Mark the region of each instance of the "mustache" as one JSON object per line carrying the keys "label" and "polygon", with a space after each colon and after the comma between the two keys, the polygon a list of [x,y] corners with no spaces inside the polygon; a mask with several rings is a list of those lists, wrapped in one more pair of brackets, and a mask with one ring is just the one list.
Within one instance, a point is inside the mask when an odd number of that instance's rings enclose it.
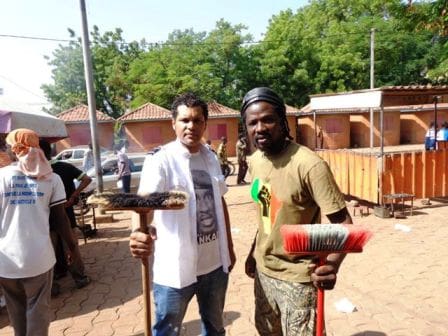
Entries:
{"label": "mustache", "polygon": [[263,133],[257,133],[259,134],[255,135],[254,140],[256,141],[260,139],[270,139],[272,138],[270,134],[266,132],[261,132]]}

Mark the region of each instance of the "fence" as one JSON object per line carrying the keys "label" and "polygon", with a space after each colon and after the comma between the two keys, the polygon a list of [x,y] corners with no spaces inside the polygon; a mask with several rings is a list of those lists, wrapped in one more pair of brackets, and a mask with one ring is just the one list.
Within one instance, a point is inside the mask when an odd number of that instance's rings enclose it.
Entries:
{"label": "fence", "polygon": [[352,196],[375,203],[377,203],[378,195],[378,178],[377,157],[375,156],[352,152],[347,150],[340,150],[330,151],[329,150],[316,152],[328,163],[338,185],[344,194]]}
{"label": "fence", "polygon": [[417,198],[443,197],[448,196],[448,149],[441,149],[434,151],[424,151],[389,153],[384,154],[383,159],[382,190],[380,182],[381,159],[375,155],[354,152],[348,150],[318,151],[319,155],[328,163],[341,190],[345,194],[374,203],[379,203],[382,195],[394,193],[406,193],[413,194]]}

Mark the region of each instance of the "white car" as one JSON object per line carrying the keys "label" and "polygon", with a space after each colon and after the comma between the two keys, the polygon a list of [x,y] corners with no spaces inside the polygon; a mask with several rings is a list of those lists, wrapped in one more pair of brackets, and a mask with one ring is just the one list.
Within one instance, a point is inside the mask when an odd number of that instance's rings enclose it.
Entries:
{"label": "white car", "polygon": [[[121,192],[120,187],[119,189],[117,185],[118,177],[118,164],[116,155],[110,155],[101,162],[103,177],[103,191],[110,191]],[[127,154],[131,162],[131,192],[135,193],[137,190],[140,182],[140,178],[141,172],[146,155],[138,153],[140,154]],[[92,179],[92,183],[90,183],[84,191],[86,193],[96,188],[97,187],[96,178],[96,172],[93,166],[87,173]]]}
{"label": "white car", "polygon": [[[71,148],[65,149],[60,152],[54,157],[53,156],[53,160],[58,161],[63,161],[71,164],[82,170],[82,166],[85,154],[89,149],[87,145],[81,145],[77,146]],[[113,153],[107,149],[101,148],[100,151],[102,157],[106,155]]]}

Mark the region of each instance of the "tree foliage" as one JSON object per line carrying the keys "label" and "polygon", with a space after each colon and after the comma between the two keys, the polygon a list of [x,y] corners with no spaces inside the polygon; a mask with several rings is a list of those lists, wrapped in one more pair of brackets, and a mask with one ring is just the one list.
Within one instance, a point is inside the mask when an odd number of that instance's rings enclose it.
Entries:
{"label": "tree foliage", "polygon": [[[210,32],[196,32],[192,29],[173,31],[163,43],[147,45],[145,41],[128,43],[123,38],[121,29],[101,34],[96,26],[91,33],[91,43],[97,103],[97,107],[115,117],[121,115],[129,108],[135,108],[149,102],[168,108],[176,95],[186,91],[196,92],[206,100],[215,100],[222,104],[238,109],[242,98],[246,91],[256,86],[270,86],[281,94],[289,105],[302,106],[307,103],[310,94],[370,88],[370,46],[372,28],[375,33],[374,87],[393,85],[430,84],[448,84],[448,29],[447,0],[425,1],[375,0],[313,0],[304,7],[282,11],[272,16],[262,41],[256,43],[243,25],[232,25],[221,18]],[[54,52],[48,63],[53,67],[53,84],[44,85],[43,89],[57,112],[69,108],[77,103],[86,101],[81,45],[78,39],[65,46],[61,45]],[[76,38],[74,32],[70,31],[71,37]]]}
{"label": "tree foliage", "polygon": [[[129,103],[130,88],[129,83],[124,80],[130,63],[144,51],[138,42],[127,43],[122,36],[122,30],[117,28],[114,32],[107,32],[101,35],[98,27],[94,26],[91,33],[90,44],[92,60],[96,103],[98,109],[114,117],[120,116]],[[52,74],[53,84],[44,84],[42,88],[48,99],[53,103],[53,107],[49,112],[56,113],[82,103],[87,105],[87,97],[84,72],[84,66],[81,42],[73,30],[69,29],[70,36],[73,40],[66,46],[60,45],[53,53],[52,58],[48,57],[49,65],[53,67]]]}

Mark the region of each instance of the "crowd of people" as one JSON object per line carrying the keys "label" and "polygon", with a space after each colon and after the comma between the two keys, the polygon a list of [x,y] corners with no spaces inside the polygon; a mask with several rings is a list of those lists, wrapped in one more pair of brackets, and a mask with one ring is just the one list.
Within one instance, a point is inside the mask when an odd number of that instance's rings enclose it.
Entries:
{"label": "crowd of people", "polygon": [[431,122],[429,127],[425,135],[425,140],[424,144],[425,146],[425,150],[433,150],[438,149],[437,143],[440,142],[444,142],[448,141],[448,122],[443,122],[440,129],[437,129],[437,125],[435,122]]}
{"label": "crowd of people", "polygon": [[[323,214],[333,223],[352,223],[342,195],[327,164],[311,150],[294,142],[289,132],[284,101],[272,89],[260,87],[251,90],[244,96],[240,110],[244,131],[238,138],[236,149],[239,169],[236,183],[246,184],[245,177],[248,169],[252,180],[251,195],[258,212],[258,228],[245,261],[245,274],[254,279],[255,325],[259,335],[315,335],[316,288],[331,289],[335,286],[338,269],[344,258],[344,254],[329,254],[319,266],[312,257],[286,255],[279,230],[285,224],[319,224]],[[186,206],[180,210],[152,210],[147,215],[151,226],[148,234],[140,231],[139,216],[133,217],[129,246],[132,257],[144,259],[153,256],[153,291],[155,310],[154,336],[180,335],[182,322],[190,301],[195,297],[198,303],[203,335],[225,335],[223,314],[229,275],[236,262],[225,195],[228,190],[222,166],[227,161],[226,138],[222,138],[216,153],[203,139],[208,119],[208,106],[202,99],[192,92],[177,96],[172,105],[172,125],[176,139],[162,146],[160,150],[146,158],[142,171],[138,194],[145,197],[154,192],[181,190],[190,194]],[[79,193],[89,182],[84,172],[66,167],[62,173],[48,161],[44,153],[48,146],[31,130],[16,130],[7,135],[8,149],[15,163],[0,169],[0,284],[4,293],[12,327],[17,335],[47,335],[50,318],[49,304],[56,260],[49,231],[55,231],[62,243],[63,254],[75,271],[68,268],[78,288],[87,285],[91,279],[85,274],[80,252],[71,228],[70,209]],[[129,161],[124,151],[118,154],[119,178],[125,185],[129,170]],[[64,175],[82,181],[77,189],[64,182]],[[247,156],[250,147],[256,150]],[[122,192],[130,192],[127,185]]]}

